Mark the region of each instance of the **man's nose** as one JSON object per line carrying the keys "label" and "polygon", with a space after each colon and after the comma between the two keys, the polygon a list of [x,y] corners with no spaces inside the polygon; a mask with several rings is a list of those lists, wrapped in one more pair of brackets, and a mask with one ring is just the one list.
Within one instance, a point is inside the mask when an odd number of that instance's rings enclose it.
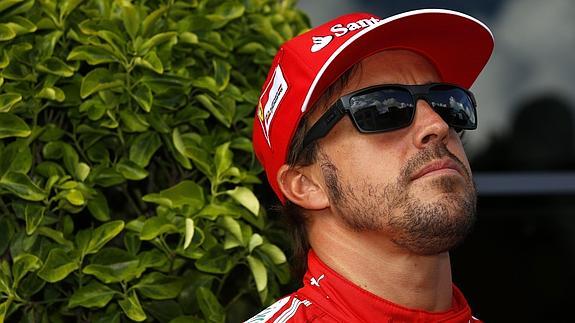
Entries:
{"label": "man's nose", "polygon": [[413,138],[415,146],[421,149],[435,141],[439,141],[447,144],[447,140],[449,135],[449,126],[432,108],[425,100],[418,100],[414,120],[412,126],[415,130],[415,134]]}

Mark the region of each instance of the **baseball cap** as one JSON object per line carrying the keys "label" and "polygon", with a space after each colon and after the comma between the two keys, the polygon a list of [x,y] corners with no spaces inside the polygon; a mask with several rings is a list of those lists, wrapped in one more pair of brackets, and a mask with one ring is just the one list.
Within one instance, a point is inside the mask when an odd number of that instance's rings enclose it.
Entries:
{"label": "baseball cap", "polygon": [[344,15],[312,29],[284,43],[279,49],[273,61],[266,80],[263,85],[256,112],[253,130],[253,144],[256,155],[265,170],[269,183],[281,202],[285,204],[285,198],[279,188],[277,177],[278,170],[286,161],[290,143],[301,118],[314,104],[320,98],[324,91],[348,69],[368,56],[386,49],[406,49],[416,52],[430,60],[439,72],[442,81],[469,88],[475,80],[489,59],[494,45],[493,35],[487,26],[475,18],[459,12],[442,9],[423,9],[406,12],[383,19],[368,13],[355,13]]}

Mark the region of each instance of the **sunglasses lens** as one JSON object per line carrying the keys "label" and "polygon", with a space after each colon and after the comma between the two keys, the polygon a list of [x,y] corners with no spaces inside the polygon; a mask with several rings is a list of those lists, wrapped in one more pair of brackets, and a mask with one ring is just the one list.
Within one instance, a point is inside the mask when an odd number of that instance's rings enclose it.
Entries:
{"label": "sunglasses lens", "polygon": [[411,95],[408,91],[398,88],[387,88],[360,94],[350,98],[350,108],[354,120],[361,132],[378,132],[396,129],[409,125],[412,119],[415,108],[415,104]]}
{"label": "sunglasses lens", "polygon": [[430,89],[429,98],[430,104],[435,111],[444,119],[446,123],[453,127],[463,129],[475,129],[477,125],[475,108],[472,100],[468,93],[459,88],[447,85],[439,85]]}

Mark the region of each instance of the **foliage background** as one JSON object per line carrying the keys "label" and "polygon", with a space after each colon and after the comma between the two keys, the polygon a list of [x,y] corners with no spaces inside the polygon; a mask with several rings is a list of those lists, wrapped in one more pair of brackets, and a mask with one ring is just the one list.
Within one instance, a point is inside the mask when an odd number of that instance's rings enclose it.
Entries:
{"label": "foliage background", "polygon": [[283,230],[275,229],[252,191],[261,169],[254,157],[250,140],[253,115],[261,86],[278,45],[307,28],[309,21],[294,5],[294,1],[254,0],[152,0],[148,1],[80,0],[4,0],[0,2],[0,256],[0,322],[122,322],[126,321],[193,322],[240,321],[278,296],[280,285],[290,279],[285,255],[275,243],[282,242]]}

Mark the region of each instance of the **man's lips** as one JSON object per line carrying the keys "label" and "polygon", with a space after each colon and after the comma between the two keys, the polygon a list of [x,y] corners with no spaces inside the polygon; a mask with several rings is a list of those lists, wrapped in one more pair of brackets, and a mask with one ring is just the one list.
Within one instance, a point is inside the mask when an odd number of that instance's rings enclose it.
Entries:
{"label": "man's lips", "polygon": [[455,171],[461,175],[465,174],[464,173],[460,165],[451,159],[447,158],[445,159],[435,160],[427,164],[412,176],[411,179],[412,181],[422,177],[433,172],[440,171],[448,171],[450,170]]}

